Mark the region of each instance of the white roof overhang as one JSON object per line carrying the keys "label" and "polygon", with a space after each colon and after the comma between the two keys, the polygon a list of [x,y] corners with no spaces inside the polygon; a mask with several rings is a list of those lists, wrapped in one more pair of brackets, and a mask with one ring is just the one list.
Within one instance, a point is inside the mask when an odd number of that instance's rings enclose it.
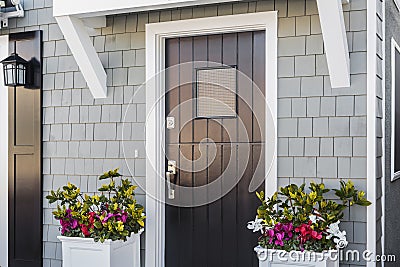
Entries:
{"label": "white roof overhang", "polygon": [[[105,26],[105,16],[108,15],[178,7],[207,4],[222,2],[237,2],[237,0],[167,0],[123,0],[115,1],[103,0],[91,1],[71,0],[67,1],[63,0],[54,0],[53,14],[86,81],[90,90],[95,98],[103,98],[107,97],[106,73],[101,63],[98,55],[89,37],[89,33],[86,27],[99,28]],[[333,88],[350,86],[350,76],[349,57],[342,5],[348,3],[349,0],[316,0],[320,16],[321,26],[324,42],[327,61],[331,82]]]}

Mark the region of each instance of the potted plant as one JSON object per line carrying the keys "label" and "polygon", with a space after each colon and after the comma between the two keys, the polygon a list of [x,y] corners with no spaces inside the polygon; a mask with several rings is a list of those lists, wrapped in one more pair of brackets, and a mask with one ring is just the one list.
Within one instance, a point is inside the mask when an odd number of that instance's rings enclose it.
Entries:
{"label": "potted plant", "polygon": [[339,229],[340,220],[344,217],[344,210],[353,205],[369,206],[371,204],[365,197],[365,193],[356,189],[351,181],[345,182],[341,180],[339,189],[334,189],[335,194],[339,199],[335,201],[327,198],[327,194],[331,190],[326,188],[323,183],[319,184],[311,183],[307,193],[305,189],[305,184],[299,186],[292,184],[282,188],[267,200],[263,192],[256,193],[262,204],[258,209],[256,219],[248,223],[247,227],[254,232],[261,232],[258,246],[254,249],[259,259],[259,267],[268,267],[277,264],[284,264],[278,266],[301,266],[318,267],[339,266],[339,257],[338,250],[347,246],[346,232]]}
{"label": "potted plant", "polygon": [[58,238],[62,243],[63,267],[77,267],[98,266],[105,267],[114,266],[125,267],[140,266],[140,235],[143,231],[144,225],[144,208],[137,203],[134,192],[136,188],[128,179],[122,179],[118,183],[116,178],[121,177],[117,169],[105,173],[99,177],[99,181],[109,179],[109,183],[103,185],[97,190],[102,193],[90,196],[86,194],[82,194],[79,188],[70,183],[57,191],[53,191],[46,197],[50,203],[59,202],[57,209],[53,212],[55,219],[59,220],[61,227],[61,234]]}

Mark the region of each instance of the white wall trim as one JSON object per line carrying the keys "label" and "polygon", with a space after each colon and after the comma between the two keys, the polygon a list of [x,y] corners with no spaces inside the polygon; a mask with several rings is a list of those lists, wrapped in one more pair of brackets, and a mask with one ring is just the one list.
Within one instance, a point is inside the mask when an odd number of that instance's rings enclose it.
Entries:
{"label": "white wall trim", "polygon": [[342,4],[342,0],[317,0],[317,3],[319,15],[325,50],[330,79],[332,88],[350,87],[350,69],[348,45],[344,19]]}
{"label": "white wall trim", "polygon": [[161,150],[164,140],[162,128],[164,124],[165,113],[163,101],[158,101],[165,91],[164,84],[164,79],[160,74],[155,80],[154,77],[164,69],[165,45],[165,39],[170,37],[204,35],[219,33],[261,30],[266,30],[266,105],[270,108],[269,113],[273,115],[266,119],[266,136],[274,135],[275,142],[271,142],[272,147],[265,146],[266,162],[273,162],[272,167],[266,171],[266,193],[270,195],[277,190],[277,162],[276,158],[277,144],[276,140],[277,134],[276,120],[277,116],[277,11],[268,12],[234,15],[157,23],[146,25],[146,105],[147,112],[146,133],[146,150],[147,154],[146,171],[146,214],[147,218],[146,233],[146,267],[164,267],[165,237],[165,212],[164,205],[165,193],[164,184],[159,184],[164,178],[159,175],[164,173],[164,162],[165,158]]}
{"label": "white wall trim", "polygon": [[[367,37],[368,35],[367,44],[367,167],[367,197],[372,203],[367,209],[367,243],[366,249],[375,255],[376,255],[376,182],[376,101],[376,73],[377,61],[376,57],[377,47],[377,28],[376,1],[368,1],[367,5]],[[367,262],[367,266],[370,267],[375,266],[376,262]]]}
{"label": "white wall trim", "polygon": [[[0,215],[1,213],[0,220],[0,266],[4,267],[8,267],[8,216],[4,216],[8,214],[8,88],[4,84],[2,66],[0,63],[0,125],[3,125],[0,128],[0,174],[1,172],[0,181]],[[0,58],[2,59],[8,56],[9,45],[8,40],[8,35],[0,36]]]}
{"label": "white wall trim", "polygon": [[394,165],[395,161],[394,149],[395,147],[395,103],[395,99],[396,93],[395,89],[396,83],[396,76],[395,55],[396,49],[399,53],[400,51],[400,47],[393,37],[391,40],[391,93],[391,146],[391,180],[392,182],[400,178],[400,171],[399,171],[395,173]]}

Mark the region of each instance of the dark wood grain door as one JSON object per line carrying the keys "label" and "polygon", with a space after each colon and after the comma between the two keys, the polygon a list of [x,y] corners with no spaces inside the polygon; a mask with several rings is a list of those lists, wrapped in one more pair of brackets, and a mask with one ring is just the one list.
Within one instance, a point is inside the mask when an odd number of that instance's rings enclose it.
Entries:
{"label": "dark wood grain door", "polygon": [[[171,186],[166,189],[166,253],[165,258],[167,267],[207,267],[259,266],[253,249],[257,244],[257,236],[246,228],[248,221],[254,219],[259,202],[249,186],[253,178],[265,177],[264,157],[265,99],[265,31],[239,33],[166,39],[166,119],[167,123],[166,136],[166,170],[170,161],[176,161],[177,169],[176,175],[170,176]],[[225,91],[217,86],[232,86]],[[264,184],[259,184],[259,190],[263,189]],[[207,101],[199,101],[203,95]],[[236,75],[231,74],[234,68]],[[213,98],[219,100],[214,103]]]}
{"label": "dark wood grain door", "polygon": [[41,57],[41,31],[10,35],[10,51],[16,50],[19,55],[25,59],[34,62],[36,70],[37,77],[33,79],[35,84],[29,89],[22,87],[9,87],[9,218],[9,267],[42,267],[42,198],[41,153],[41,75],[40,65]]}

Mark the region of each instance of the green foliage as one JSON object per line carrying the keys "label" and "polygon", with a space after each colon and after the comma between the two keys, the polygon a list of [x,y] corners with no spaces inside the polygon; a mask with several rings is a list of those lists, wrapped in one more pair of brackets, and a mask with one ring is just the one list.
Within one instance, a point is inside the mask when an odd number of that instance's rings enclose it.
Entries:
{"label": "green foliage", "polygon": [[114,169],[116,170],[111,170],[105,173],[99,177],[99,180],[109,179],[109,178],[113,179],[114,178],[121,177],[122,175],[118,173],[118,170],[120,169]]}
{"label": "green foliage", "polygon": [[55,191],[51,191],[47,198],[50,204],[60,202],[53,214],[57,220],[60,220],[62,235],[72,237],[86,237],[94,238],[94,240],[103,242],[108,239],[115,240],[125,240],[133,233],[137,233],[144,228],[144,208],[136,201],[134,192],[137,187],[133,185],[129,180],[123,179],[117,184],[115,178],[121,177],[117,169],[105,173],[98,178],[100,180],[110,179],[109,183],[101,186],[98,191],[102,193],[91,196],[81,193],[79,188],[70,183]]}

